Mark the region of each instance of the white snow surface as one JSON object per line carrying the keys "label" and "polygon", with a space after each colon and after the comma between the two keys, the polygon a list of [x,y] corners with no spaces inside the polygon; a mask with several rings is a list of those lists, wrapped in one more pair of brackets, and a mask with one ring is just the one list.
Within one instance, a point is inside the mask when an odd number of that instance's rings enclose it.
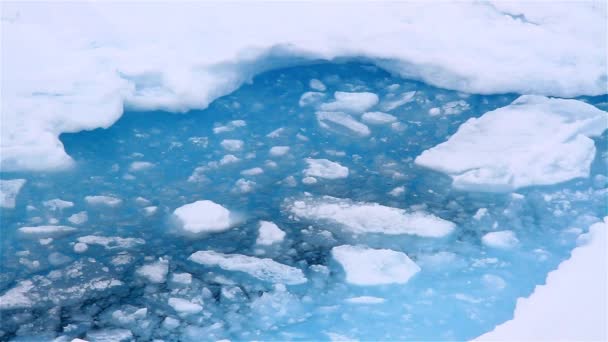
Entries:
{"label": "white snow surface", "polygon": [[196,234],[218,232],[224,231],[230,228],[232,223],[230,216],[230,211],[224,207],[210,200],[201,200],[180,207],[174,210],[173,214],[180,221],[181,227],[185,232]]}
{"label": "white snow surface", "polygon": [[318,198],[308,197],[288,203],[287,209],[298,218],[315,221],[327,222],[337,224],[343,229],[356,234],[377,233],[392,235],[407,234],[416,235],[424,237],[442,237],[451,233],[455,228],[455,224],[423,211],[407,211],[403,209],[385,206],[377,203],[359,202],[327,196]]}
{"label": "white snow surface", "polygon": [[452,177],[454,187],[463,190],[508,192],[525,186],[554,184],[580,177],[588,177],[596,149],[592,138],[601,135],[608,127],[608,113],[581,101],[560,99],[526,95],[520,97],[509,105],[486,113],[479,118],[471,118],[459,127],[458,131],[445,142],[425,151],[415,159],[416,164],[445,173]]}
{"label": "white snow surface", "polygon": [[12,179],[10,180],[0,179],[0,207],[10,209],[14,208],[16,204],[16,199],[23,186],[27,181],[24,179]]}
{"label": "white snow surface", "polygon": [[346,281],[354,285],[367,286],[389,284],[406,284],[410,278],[421,270],[419,266],[415,263],[404,253],[388,249],[374,249],[362,246],[342,245],[332,248],[331,252],[334,259],[340,263],[346,274]]}
{"label": "white snow surface", "polygon": [[300,269],[279,263],[269,258],[260,258],[237,254],[227,254],[211,251],[199,251],[192,254],[188,259],[192,261],[207,266],[216,266],[228,271],[238,271],[246,273],[261,280],[276,283],[282,283],[288,285],[306,283],[307,279],[304,274]]}
{"label": "white snow surface", "polygon": [[309,167],[303,171],[304,175],[308,177],[315,177],[333,180],[334,179],[339,179],[348,177],[349,172],[348,168],[343,166],[336,162],[331,161],[327,159],[319,159],[307,158],[305,160]]}
{"label": "white snow surface", "polygon": [[107,2],[2,2],[1,28],[3,33],[1,130],[2,136],[0,167],[5,171],[67,168],[74,163],[58,138],[60,133],[110,126],[122,115],[124,108],[181,112],[204,108],[214,99],[232,92],[255,75],[264,71],[320,59],[359,57],[402,76],[421,80],[436,86],[474,93],[501,93],[512,92],[562,96],[595,95],[606,92],[606,1],[540,2],[471,1],[467,2],[334,3],[302,2],[231,3]]}
{"label": "white snow surface", "polygon": [[549,273],[545,285],[538,285],[529,297],[518,299],[514,314],[514,318],[498,326],[493,330],[477,338],[477,341],[608,341],[608,297],[607,293],[608,283],[608,216],[602,221],[591,226],[588,233],[581,236],[581,244],[573,250],[570,258],[559,265],[557,269]]}

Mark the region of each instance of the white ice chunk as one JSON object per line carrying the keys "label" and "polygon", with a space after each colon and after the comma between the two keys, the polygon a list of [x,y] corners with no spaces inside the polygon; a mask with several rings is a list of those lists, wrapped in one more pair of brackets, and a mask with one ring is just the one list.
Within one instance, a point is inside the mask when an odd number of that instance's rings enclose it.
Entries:
{"label": "white ice chunk", "polygon": [[385,299],[380,297],[368,296],[361,296],[357,297],[353,297],[346,299],[346,302],[354,304],[380,304],[385,302]]}
{"label": "white ice chunk", "polygon": [[259,230],[257,239],[255,244],[262,245],[271,245],[283,241],[284,237],[285,237],[286,233],[279,228],[275,223],[267,221],[260,221],[259,226]]}
{"label": "white ice chunk", "polygon": [[153,263],[144,265],[138,268],[136,272],[139,275],[147,279],[149,282],[157,284],[164,283],[166,279],[168,272],[169,266],[169,262],[165,259],[159,257],[159,261]]}
{"label": "white ice chunk", "polygon": [[136,162],[132,162],[129,167],[129,171],[132,172],[141,171],[152,168],[154,165],[153,163],[144,161],[134,161]]}
{"label": "white ice chunk", "polygon": [[548,274],[544,285],[538,285],[529,297],[518,299],[514,313],[514,318],[498,326],[491,331],[477,338],[477,341],[608,341],[608,331],[605,326],[608,319],[608,260],[606,253],[608,246],[608,216],[602,221],[591,226],[584,242],[572,251],[570,259],[561,263],[556,270]]}
{"label": "white ice chunk", "polygon": [[358,202],[327,196],[319,198],[307,198],[293,202],[288,208],[296,217],[315,221],[319,221],[337,224],[345,230],[356,234],[377,233],[394,235],[401,234],[409,234],[427,237],[442,237],[451,233],[455,227],[454,223],[422,211],[407,211],[403,209],[385,206],[375,203]]}
{"label": "white ice chunk", "polygon": [[362,246],[343,245],[332,248],[331,252],[334,259],[340,263],[346,274],[346,281],[352,284],[365,286],[374,285],[391,284],[395,283],[400,284],[405,284],[414,275],[420,271],[420,267],[414,263],[405,253],[387,249],[374,249]]}
{"label": "white ice chunk", "polygon": [[322,128],[332,129],[337,126],[341,128],[347,129],[348,131],[360,136],[364,137],[369,135],[370,131],[369,127],[353,118],[352,116],[343,112],[336,112],[320,111],[315,113],[317,118]]}
{"label": "white ice chunk", "polygon": [[362,115],[362,118],[363,122],[374,125],[378,125],[389,124],[397,121],[397,118],[393,115],[381,112],[367,112]]}
{"label": "white ice chunk", "polygon": [[314,90],[322,92],[326,90],[326,87],[320,80],[316,79],[311,79],[309,83],[310,88]]}
{"label": "white ice chunk", "polygon": [[220,165],[225,165],[235,163],[241,160],[235,156],[231,154],[226,154],[228,155],[223,156],[220,161]]}
{"label": "white ice chunk", "polygon": [[70,201],[67,201],[56,198],[57,199],[48,200],[43,202],[43,205],[53,211],[66,209],[70,208],[74,206],[74,203]]}
{"label": "white ice chunk", "polygon": [[26,183],[26,179],[14,179],[10,180],[0,179],[0,208],[7,208],[11,209],[15,207],[16,203],[16,198],[24,184]]}
{"label": "white ice chunk", "polygon": [[182,298],[170,297],[167,303],[177,312],[181,314],[195,314],[200,312],[203,308],[201,305]]}
{"label": "white ice chunk", "polygon": [[510,249],[518,245],[519,241],[516,235],[513,231],[509,230],[503,230],[505,231],[490,232],[485,234],[482,238],[482,243],[489,247],[503,249]]}
{"label": "white ice chunk", "polygon": [[598,136],[608,128],[608,114],[593,106],[577,100],[568,100],[526,95],[520,97],[509,105],[484,114],[483,117],[470,119],[460,126],[457,132],[445,142],[425,151],[415,159],[416,164],[443,172],[452,177],[454,187],[461,189],[479,191],[511,191],[524,186],[554,184],[589,175],[591,163],[595,155],[595,143],[590,137]]}
{"label": "white ice chunk", "polygon": [[386,111],[390,111],[395,109],[405,104],[413,101],[416,94],[416,91],[410,91],[400,95],[397,99],[385,100],[382,105],[381,108]]}
{"label": "white ice chunk", "polygon": [[241,140],[231,139],[225,139],[221,141],[220,145],[225,149],[232,152],[239,151],[243,148],[244,144],[245,143]]}
{"label": "white ice chunk", "polygon": [[317,183],[317,179],[313,177],[307,176],[302,179],[302,183],[308,185],[316,184]]}
{"label": "white ice chunk", "polygon": [[242,193],[247,193],[253,191],[256,185],[257,184],[253,181],[248,180],[244,179],[240,179],[239,178],[235,184],[235,191]]}
{"label": "white ice chunk", "polygon": [[230,211],[224,207],[210,200],[201,200],[180,207],[174,210],[174,214],[181,224],[181,228],[187,232],[195,234],[218,232],[224,231],[230,228],[232,223],[230,216]]}
{"label": "white ice chunk", "polygon": [[207,266],[216,266],[228,271],[238,271],[246,273],[258,279],[275,283],[294,284],[300,284],[308,281],[300,269],[279,263],[269,258],[259,258],[238,254],[227,254],[210,251],[199,251],[192,254],[188,259],[192,261]]}
{"label": "white ice chunk", "polygon": [[482,218],[488,214],[488,209],[486,208],[481,208],[477,210],[477,211],[473,217],[474,219],[478,221],[482,219]]}
{"label": "white ice chunk", "polygon": [[88,235],[86,236],[78,237],[77,242],[89,245],[98,245],[103,247],[108,250],[119,249],[126,249],[145,244],[145,240],[138,238],[125,238],[113,236],[108,237],[104,236],[92,235]]}
{"label": "white ice chunk", "polygon": [[269,150],[269,154],[276,157],[283,156],[287,154],[289,152],[290,148],[289,146],[274,146]]}
{"label": "white ice chunk", "polygon": [[192,283],[192,275],[189,273],[173,273],[171,279],[172,282],[177,283],[184,285],[188,285]]}
{"label": "white ice chunk", "polygon": [[74,244],[73,248],[74,252],[79,253],[83,253],[87,251],[88,250],[88,246],[86,243],[78,242]]}
{"label": "white ice chunk", "polygon": [[258,167],[254,167],[254,168],[244,170],[240,172],[241,175],[248,176],[254,176],[259,175],[264,173],[264,171],[262,168]]}
{"label": "white ice chunk", "polygon": [[389,195],[396,197],[397,197],[405,193],[405,187],[403,186],[399,186],[397,187],[396,187],[389,192]]}
{"label": "white ice chunk", "polygon": [[68,221],[73,224],[78,225],[80,225],[88,221],[88,215],[86,211],[83,211],[76,213],[68,217]]}
{"label": "white ice chunk", "polygon": [[27,308],[32,307],[33,303],[31,299],[28,295],[34,287],[33,281],[28,280],[20,281],[19,284],[5,292],[0,298],[0,310],[4,310],[18,308]]}
{"label": "white ice chunk", "polygon": [[122,204],[122,200],[118,198],[110,196],[104,196],[101,195],[97,196],[86,196],[85,199],[86,202],[91,205],[100,206],[116,207]]}
{"label": "white ice chunk", "polygon": [[368,92],[342,92],[338,91],[334,93],[335,101],[328,103],[324,103],[320,106],[321,110],[331,112],[342,111],[352,113],[361,113],[367,110],[377,104],[379,99],[376,94]]}
{"label": "white ice chunk", "polygon": [[26,236],[30,236],[37,239],[42,238],[54,238],[67,235],[76,232],[77,230],[76,228],[67,226],[51,225],[47,225],[43,226],[38,226],[22,227],[17,230],[21,233]]}
{"label": "white ice chunk", "polygon": [[339,179],[348,177],[349,173],[349,169],[343,166],[336,162],[331,161],[327,159],[319,159],[307,158],[305,160],[309,167],[303,171],[305,176],[322,178],[327,179]]}
{"label": "white ice chunk", "polygon": [[103,329],[101,330],[94,330],[88,331],[86,335],[87,341],[94,342],[127,342],[133,340],[133,335],[131,331],[127,329]]}
{"label": "white ice chunk", "polygon": [[462,113],[464,111],[468,110],[470,107],[468,103],[466,101],[462,100],[457,100],[459,101],[452,101],[447,103],[442,106],[442,112],[447,115],[453,115]]}
{"label": "white ice chunk", "polygon": [[315,92],[307,92],[303,94],[302,94],[299,100],[299,106],[302,107],[310,106],[319,102],[325,97],[325,93]]}

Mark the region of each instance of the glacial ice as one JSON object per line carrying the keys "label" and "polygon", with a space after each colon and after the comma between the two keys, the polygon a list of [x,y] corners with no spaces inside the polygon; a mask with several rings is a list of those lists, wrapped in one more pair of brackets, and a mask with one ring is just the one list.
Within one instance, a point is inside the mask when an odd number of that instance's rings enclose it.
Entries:
{"label": "glacial ice", "polygon": [[597,137],[608,128],[608,114],[593,106],[577,100],[569,100],[527,95],[520,97],[507,106],[489,112],[478,118],[472,118],[459,127],[458,131],[445,142],[425,151],[416,158],[416,164],[443,172],[451,176],[453,180],[453,186],[459,189],[479,191],[512,191],[519,188],[534,185],[545,185],[563,182],[580,177],[587,177],[596,151],[592,137]]}

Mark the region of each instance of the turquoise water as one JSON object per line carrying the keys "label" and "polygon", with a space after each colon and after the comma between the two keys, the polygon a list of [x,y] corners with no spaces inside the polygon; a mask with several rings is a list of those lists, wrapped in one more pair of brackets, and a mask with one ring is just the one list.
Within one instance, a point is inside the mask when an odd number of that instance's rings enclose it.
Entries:
{"label": "turquoise water", "polygon": [[[344,337],[362,340],[468,340],[511,318],[517,297],[529,295],[561,261],[567,258],[579,234],[605,213],[606,134],[596,140],[597,153],[590,177],[552,186],[524,188],[517,195],[467,192],[452,190],[448,176],[415,166],[413,160],[421,152],[446,140],[466,120],[510,103],[518,94],[483,96],[438,89],[416,81],[405,80],[368,65],[351,63],[304,66],[265,73],[230,95],[217,99],[207,109],[180,114],[127,111],[113,127],[60,136],[67,152],[77,163],[70,171],[39,173],[2,173],[2,179],[27,178],[14,209],[2,209],[0,294],[31,278],[38,298],[30,307],[1,310],[0,340],[38,340],[60,336],[94,338],[94,330],[127,329],[139,340],[317,340]],[[326,223],[293,220],[285,206],[306,192],[405,208],[416,207],[457,224],[456,230],[445,238],[367,234],[353,237]],[[370,126],[371,134],[367,137],[319,126],[314,109],[297,104],[314,77],[327,85],[325,101],[330,100],[334,91],[369,91],[380,96],[378,108],[404,92],[417,91],[415,100],[387,112],[397,117],[400,125]],[[405,285],[357,286],[346,284],[341,266],[330,257],[331,247],[343,244],[360,244],[404,252],[423,269]],[[309,282],[283,288],[243,274],[199,265],[186,259],[198,249],[267,257],[302,270]],[[242,222],[228,231],[190,239],[174,232],[171,214],[178,206],[204,199],[219,203],[242,217]],[[301,184],[307,157],[331,159],[350,169],[349,178]],[[18,234],[17,228],[51,223],[76,227],[67,218],[85,210],[89,218],[75,233],[43,241]],[[169,280],[173,273],[190,272],[194,279],[188,287],[170,282],[151,284],[136,275],[136,269],[161,257],[169,261]],[[107,249],[92,244],[84,253],[74,253],[74,241],[85,234],[139,238],[146,242],[130,248]],[[481,245],[481,235],[498,228],[514,230],[520,241],[518,248],[506,251],[493,250]],[[287,234],[284,242],[266,249],[255,245],[259,220],[273,221]],[[195,315],[180,316],[166,303],[171,296],[202,301],[203,310]],[[468,106],[460,114],[429,116],[429,109],[454,101],[465,101]],[[111,208],[88,205],[84,199],[88,195],[110,195],[121,199],[123,204]],[[122,284],[102,289],[91,289],[84,285],[99,277],[119,280]],[[73,207],[59,211],[45,207],[42,202],[57,198],[75,203]],[[344,299],[359,296],[383,297],[384,304],[352,304]],[[223,139],[239,139],[245,143],[241,151],[229,152],[220,146]],[[289,154],[276,158],[267,153],[272,146],[290,146]],[[219,167],[214,166],[225,154],[234,154],[241,161]],[[146,315],[120,320],[116,311],[131,313],[147,307]],[[250,192],[243,193],[235,186],[239,179],[256,182]],[[148,161],[154,166],[140,171],[128,170],[133,161]],[[240,171],[260,166],[265,173],[246,177]],[[601,107],[607,102],[606,96],[584,99]],[[67,274],[77,268],[82,271],[75,277],[58,276],[57,269]],[[489,211],[480,221],[473,218],[480,207]],[[143,207],[158,206],[156,213],[146,216]],[[400,185],[406,191],[396,196],[387,194]],[[232,130],[215,134],[213,129],[228,125]],[[246,126],[229,125],[232,120],[245,120]],[[167,316],[178,320],[177,326],[170,325]],[[267,134],[282,128],[275,138]]]}

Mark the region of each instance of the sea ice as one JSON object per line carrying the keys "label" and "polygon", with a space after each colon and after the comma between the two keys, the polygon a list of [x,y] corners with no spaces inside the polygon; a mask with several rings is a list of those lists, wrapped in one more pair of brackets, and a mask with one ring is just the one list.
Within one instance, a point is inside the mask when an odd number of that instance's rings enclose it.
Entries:
{"label": "sea ice", "polygon": [[134,172],[141,171],[152,168],[154,165],[153,163],[144,161],[135,161],[130,164],[129,169],[130,172]]}
{"label": "sea ice", "polygon": [[404,253],[387,249],[374,249],[361,246],[342,245],[332,248],[331,252],[334,259],[340,263],[346,274],[346,281],[352,284],[364,286],[388,284],[405,284],[414,275],[420,271],[420,267],[415,263]]}
{"label": "sea ice", "polygon": [[181,314],[186,314],[186,315],[198,313],[204,309],[200,304],[194,303],[186,299],[171,297],[168,301],[169,306],[170,306],[177,312]]}
{"label": "sea ice", "polygon": [[385,299],[383,298],[371,296],[361,296],[357,297],[353,297],[346,299],[346,302],[354,304],[380,304],[385,302]]}
{"label": "sea ice", "polygon": [[370,135],[370,129],[364,124],[358,121],[350,115],[343,112],[336,112],[320,111],[315,113],[317,118],[322,128],[333,129],[336,127],[345,128],[347,131],[363,137]]}
{"label": "sea ice", "polygon": [[455,224],[451,222],[422,211],[407,211],[403,209],[385,206],[375,203],[355,202],[345,199],[324,196],[320,198],[306,198],[288,203],[288,210],[298,218],[310,220],[337,224],[345,230],[356,234],[379,233],[392,235],[403,234],[409,234],[427,237],[442,237],[451,233],[455,228]]}
{"label": "sea ice", "polygon": [[334,179],[339,179],[348,177],[349,172],[348,168],[343,166],[336,162],[331,161],[326,159],[319,159],[307,158],[305,160],[309,167],[303,171],[304,175],[308,177],[315,177],[333,180]]}
{"label": "sea ice", "polygon": [[180,207],[174,210],[173,214],[178,219],[182,229],[187,232],[195,234],[219,232],[224,231],[230,228],[232,223],[229,210],[218,204],[209,200],[200,200]]}
{"label": "sea ice", "polygon": [[378,103],[379,99],[376,94],[368,92],[351,92],[353,93],[337,91],[334,94],[335,101],[321,104],[320,109],[327,112],[337,112],[360,113],[364,112]]}
{"label": "sea ice", "polygon": [[88,215],[86,211],[80,211],[82,212],[75,213],[68,217],[68,221],[73,224],[78,225],[80,225],[87,222],[88,220]]}
{"label": "sea ice", "polygon": [[229,151],[234,152],[242,150],[244,144],[242,140],[230,139],[226,139],[221,141],[220,145],[225,149]]}
{"label": "sea ice", "polygon": [[107,236],[90,235],[78,237],[77,242],[88,245],[98,245],[103,247],[108,250],[119,249],[127,249],[132,248],[136,246],[145,244],[145,240],[138,238],[124,238],[115,236],[105,237]]}
{"label": "sea ice", "polygon": [[22,227],[17,230],[25,236],[32,237],[37,239],[42,238],[54,238],[63,236],[71,234],[77,231],[77,229],[73,227],[65,226],[49,225],[44,226],[38,226]]}
{"label": "sea ice", "polygon": [[74,203],[69,201],[62,200],[58,198],[50,200],[48,200],[43,202],[43,205],[53,211],[66,209],[70,208],[74,206]]}
{"label": "sea ice", "polygon": [[459,127],[458,131],[445,142],[425,151],[415,159],[416,164],[446,173],[452,177],[454,188],[478,191],[512,191],[518,188],[534,185],[548,185],[588,176],[595,153],[595,143],[590,137],[598,136],[608,128],[608,114],[582,101],[559,99],[528,95],[519,97],[509,105],[484,114],[481,118],[471,118]]}
{"label": "sea ice", "polygon": [[397,118],[393,115],[381,112],[367,112],[362,115],[362,121],[366,123],[374,125],[378,125],[389,124],[397,121]]}
{"label": "sea ice", "polygon": [[16,204],[16,199],[21,189],[26,182],[26,179],[14,179],[10,180],[0,179],[0,208],[14,208]]}
{"label": "sea ice", "polygon": [[118,198],[111,196],[106,196],[100,195],[98,196],[87,196],[86,195],[85,200],[88,204],[98,206],[117,207],[121,205],[122,204],[122,200]]}
{"label": "sea ice", "polygon": [[286,233],[280,229],[277,225],[272,222],[266,221],[260,221],[259,226],[259,230],[257,239],[255,244],[262,245],[271,245],[283,241],[284,237],[285,237]]}
{"label": "sea ice", "polygon": [[326,90],[326,87],[320,80],[316,79],[311,79],[309,83],[309,87],[314,90],[322,92]]}
{"label": "sea ice", "polygon": [[274,146],[269,150],[269,154],[276,157],[283,156],[287,154],[289,152],[290,148],[289,146]]}
{"label": "sea ice", "polygon": [[188,259],[196,263],[208,266],[216,266],[228,271],[238,271],[246,273],[261,280],[276,283],[282,283],[292,285],[304,283],[308,281],[300,269],[279,263],[269,258],[259,258],[238,254],[227,254],[211,251],[199,251],[192,254]]}
{"label": "sea ice", "polygon": [[169,262],[161,257],[159,260],[153,263],[147,264],[142,266],[137,269],[136,273],[141,276],[147,279],[149,282],[158,284],[163,283],[166,281],[167,276],[169,268]]}
{"label": "sea ice", "polygon": [[513,231],[507,230],[499,231],[486,233],[482,238],[483,244],[489,247],[503,249],[509,249],[514,247],[518,245],[519,241],[516,235]]}

